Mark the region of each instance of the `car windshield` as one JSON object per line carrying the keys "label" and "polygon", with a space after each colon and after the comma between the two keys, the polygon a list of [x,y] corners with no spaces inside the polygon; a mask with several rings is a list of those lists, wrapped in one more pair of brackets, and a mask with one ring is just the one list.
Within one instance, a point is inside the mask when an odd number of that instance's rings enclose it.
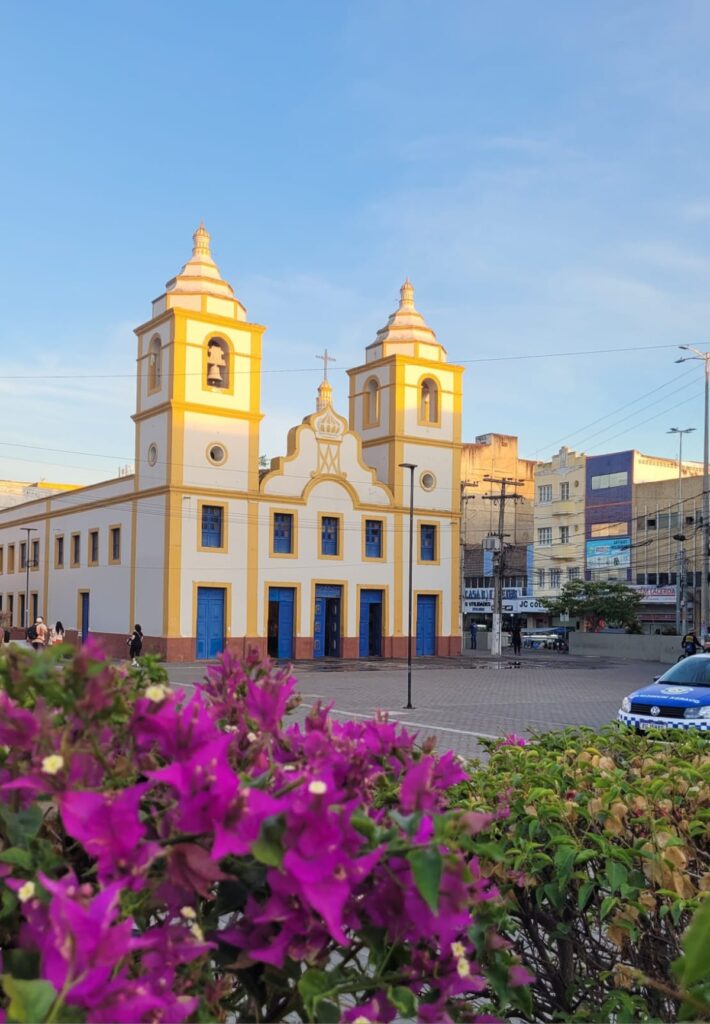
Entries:
{"label": "car windshield", "polygon": [[660,677],[659,681],[666,682],[692,684],[702,686],[710,686],[710,657],[704,656],[686,658],[675,665]]}

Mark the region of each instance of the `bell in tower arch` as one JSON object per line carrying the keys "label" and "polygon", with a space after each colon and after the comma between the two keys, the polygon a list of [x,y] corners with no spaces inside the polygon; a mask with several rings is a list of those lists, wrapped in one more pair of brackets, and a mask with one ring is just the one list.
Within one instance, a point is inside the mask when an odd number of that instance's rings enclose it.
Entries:
{"label": "bell in tower arch", "polygon": [[219,339],[210,339],[207,345],[207,371],[206,382],[208,386],[225,388],[229,386],[229,354],[225,343]]}

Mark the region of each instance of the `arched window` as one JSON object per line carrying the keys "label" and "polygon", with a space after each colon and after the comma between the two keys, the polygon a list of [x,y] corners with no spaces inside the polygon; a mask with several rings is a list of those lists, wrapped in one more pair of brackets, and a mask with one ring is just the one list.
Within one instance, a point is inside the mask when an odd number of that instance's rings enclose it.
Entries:
{"label": "arched window", "polygon": [[148,354],[148,391],[151,392],[158,390],[161,386],[162,360],[162,352],[161,341],[159,337],[154,337],[150,342]]}
{"label": "arched window", "polygon": [[365,397],[364,422],[366,426],[375,426],[379,424],[380,416],[380,389],[378,380],[375,378],[370,378],[365,385]]}
{"label": "arched window", "polygon": [[439,393],[437,384],[432,378],[426,378],[421,382],[420,389],[420,422],[433,424],[439,422]]}
{"label": "arched window", "polygon": [[230,388],[230,350],[227,342],[220,338],[210,338],[207,342],[207,358],[206,381],[207,386],[219,388]]}

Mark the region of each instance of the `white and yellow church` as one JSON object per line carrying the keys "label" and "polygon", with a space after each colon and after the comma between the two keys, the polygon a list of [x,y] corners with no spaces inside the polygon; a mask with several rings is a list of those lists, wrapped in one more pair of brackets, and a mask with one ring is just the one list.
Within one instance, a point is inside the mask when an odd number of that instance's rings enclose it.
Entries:
{"label": "white and yellow church", "polygon": [[[402,286],[399,306],[365,351],[364,363],[349,370],[348,418],[335,411],[326,367],[313,410],[289,432],[285,455],[260,468],[262,326],[252,323],[211,256],[209,235],[202,225],[194,234],[193,255],[152,306],[151,319],[138,327],[134,474],[35,500],[0,511],[0,611],[18,634],[28,618],[59,619],[79,637],[95,636],[111,656],[126,656],[126,634],[139,622],[145,635],[144,652],[160,652],[169,660],[208,659],[227,648],[241,655],[252,647],[284,659],[398,657],[406,655],[408,633],[410,500],[413,506],[412,593],[413,644],[417,654],[446,656],[460,653],[459,558],[462,367],[447,363],[445,350],[415,307],[410,281]],[[25,595],[29,560],[29,604]]]}

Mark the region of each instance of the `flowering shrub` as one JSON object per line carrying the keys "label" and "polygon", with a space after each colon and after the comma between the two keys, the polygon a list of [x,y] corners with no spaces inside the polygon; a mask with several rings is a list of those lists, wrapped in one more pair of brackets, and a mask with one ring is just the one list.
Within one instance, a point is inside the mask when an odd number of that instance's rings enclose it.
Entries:
{"label": "flowering shrub", "polygon": [[[541,734],[521,746],[514,737],[489,743],[490,760],[458,787],[456,799],[472,813],[490,816],[486,831],[468,837],[466,845],[509,900],[511,942],[536,976],[531,991],[535,1021],[655,1020],[710,1019],[710,752],[705,735],[689,732],[666,739],[644,737],[612,725],[600,733],[584,728]],[[503,820],[495,816],[501,793],[508,793],[509,815]],[[698,912],[684,940],[685,930],[698,907]]]}
{"label": "flowering shrub", "polygon": [[318,705],[300,725],[283,722],[297,702],[293,677],[253,658],[241,663],[226,655],[193,695],[172,691],[159,664],[147,657],[139,669],[124,671],[110,665],[89,645],[75,656],[56,648],[41,656],[14,650],[0,664],[0,843],[2,980],[4,1011],[10,1021],[276,1021],[288,1018],[312,1021],[483,1020],[528,1009],[530,975],[513,957],[499,932],[505,912],[497,890],[468,848],[472,836],[494,825],[506,808],[481,816],[451,808],[448,793],[467,778],[455,756],[415,746],[415,737],[386,719],[337,723]]}

